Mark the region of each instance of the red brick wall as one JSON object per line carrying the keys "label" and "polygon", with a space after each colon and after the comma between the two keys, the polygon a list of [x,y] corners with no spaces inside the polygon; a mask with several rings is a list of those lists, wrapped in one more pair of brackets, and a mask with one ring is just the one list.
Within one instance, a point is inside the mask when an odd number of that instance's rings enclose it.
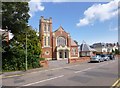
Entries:
{"label": "red brick wall", "polygon": [[[78,57],[78,47],[76,46],[72,46],[71,45],[70,50],[71,57]],[[72,49],[73,48],[77,49],[76,50],[76,51],[75,55],[73,54]]]}
{"label": "red brick wall", "polygon": [[56,59],[56,40],[54,36],[53,35],[52,42],[53,40],[52,45],[52,50],[53,54],[52,52],[52,57]]}
{"label": "red brick wall", "polygon": [[[40,55],[44,58],[52,58],[52,49],[47,47],[42,49],[42,54]],[[47,56],[46,52],[50,52],[49,53]]]}
{"label": "red brick wall", "polygon": [[69,59],[69,63],[73,63],[82,62],[90,61],[90,57],[84,57],[80,58],[75,58]]}

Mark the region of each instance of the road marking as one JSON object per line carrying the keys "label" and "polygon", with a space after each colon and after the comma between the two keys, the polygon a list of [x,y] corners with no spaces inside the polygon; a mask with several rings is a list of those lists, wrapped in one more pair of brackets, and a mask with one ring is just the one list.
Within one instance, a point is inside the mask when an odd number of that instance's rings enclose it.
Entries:
{"label": "road marking", "polygon": [[28,86],[40,83],[48,81],[59,78],[63,77],[65,75],[61,75],[56,77],[55,77],[43,80],[32,83],[26,84],[22,86]]}
{"label": "road marking", "polygon": [[83,72],[94,68],[88,68],[80,71],[76,71],[73,73],[78,73]]}
{"label": "road marking", "polygon": [[14,77],[23,76],[25,74],[19,74],[15,75],[5,76],[4,77],[2,76],[1,78],[10,78]]}
{"label": "road marking", "polygon": [[[28,74],[39,73],[37,72],[41,73],[39,72],[45,72],[50,71],[59,70],[65,68],[69,68],[77,66],[80,66],[78,65],[74,65],[70,66],[62,67],[52,69],[39,71],[29,73],[25,73]],[[9,78],[21,76],[25,75],[26,74],[22,74],[18,75],[14,75],[6,76],[2,76],[0,79],[3,78]]]}
{"label": "road marking", "polygon": [[100,67],[110,64],[108,63],[104,64],[97,66]]}
{"label": "road marking", "polygon": [[[83,72],[94,68],[101,67],[109,64],[114,62],[109,62],[105,64],[105,63],[96,67],[88,68],[80,71],[76,71],[74,73],[80,73],[80,72]],[[115,62],[115,61],[114,61]]]}
{"label": "road marking", "polygon": [[[78,64],[76,65],[69,66],[56,68],[45,70],[44,70],[33,72],[22,74],[13,75],[7,76],[2,76],[2,78],[10,78],[15,77],[22,76],[26,74],[31,74],[40,72],[38,73],[43,72],[51,71],[58,70],[65,68],[69,68],[79,66],[82,64]],[[113,61],[108,63],[100,65],[98,66],[100,67],[114,62],[116,61]],[[0,77],[0,79],[1,79],[1,78]]]}
{"label": "road marking", "polygon": [[50,71],[59,70],[65,68],[69,68],[77,66],[80,66],[78,65],[72,65],[74,66],[69,66],[56,68],[51,69],[47,70],[38,71],[29,73],[27,74],[38,73],[39,72],[40,73],[41,72],[45,72]]}
{"label": "road marking", "polygon": [[[119,86],[120,85],[120,78],[113,84],[111,88],[115,87],[115,86]],[[119,84],[118,83],[119,83]],[[117,84],[118,84],[118,85]]]}

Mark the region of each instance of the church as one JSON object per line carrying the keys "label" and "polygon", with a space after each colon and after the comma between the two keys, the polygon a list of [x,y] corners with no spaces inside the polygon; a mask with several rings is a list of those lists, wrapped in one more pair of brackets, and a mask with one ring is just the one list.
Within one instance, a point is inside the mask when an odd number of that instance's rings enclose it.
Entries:
{"label": "church", "polygon": [[46,59],[47,60],[56,60],[71,59],[75,59],[75,58],[77,59],[79,57],[78,46],[71,37],[69,33],[67,33],[61,25],[56,31],[52,31],[52,20],[51,16],[49,19],[44,19],[44,18],[42,15],[39,23],[39,28],[40,38],[41,46],[42,50],[41,57]]}

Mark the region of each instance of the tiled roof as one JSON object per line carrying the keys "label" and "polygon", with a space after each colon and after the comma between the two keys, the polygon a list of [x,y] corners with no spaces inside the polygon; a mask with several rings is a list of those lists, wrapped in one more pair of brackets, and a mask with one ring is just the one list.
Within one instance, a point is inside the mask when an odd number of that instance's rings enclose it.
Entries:
{"label": "tiled roof", "polygon": [[71,39],[71,46],[78,46],[74,41],[74,40]]}

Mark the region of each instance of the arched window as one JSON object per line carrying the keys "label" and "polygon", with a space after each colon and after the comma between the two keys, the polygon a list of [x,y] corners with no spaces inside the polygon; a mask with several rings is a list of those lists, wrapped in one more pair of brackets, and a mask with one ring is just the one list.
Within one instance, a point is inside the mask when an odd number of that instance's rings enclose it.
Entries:
{"label": "arched window", "polygon": [[47,24],[44,24],[44,32],[48,31],[47,30]]}
{"label": "arched window", "polygon": [[58,37],[57,40],[57,46],[61,46],[59,45],[64,46],[66,45],[66,39],[63,37]]}

